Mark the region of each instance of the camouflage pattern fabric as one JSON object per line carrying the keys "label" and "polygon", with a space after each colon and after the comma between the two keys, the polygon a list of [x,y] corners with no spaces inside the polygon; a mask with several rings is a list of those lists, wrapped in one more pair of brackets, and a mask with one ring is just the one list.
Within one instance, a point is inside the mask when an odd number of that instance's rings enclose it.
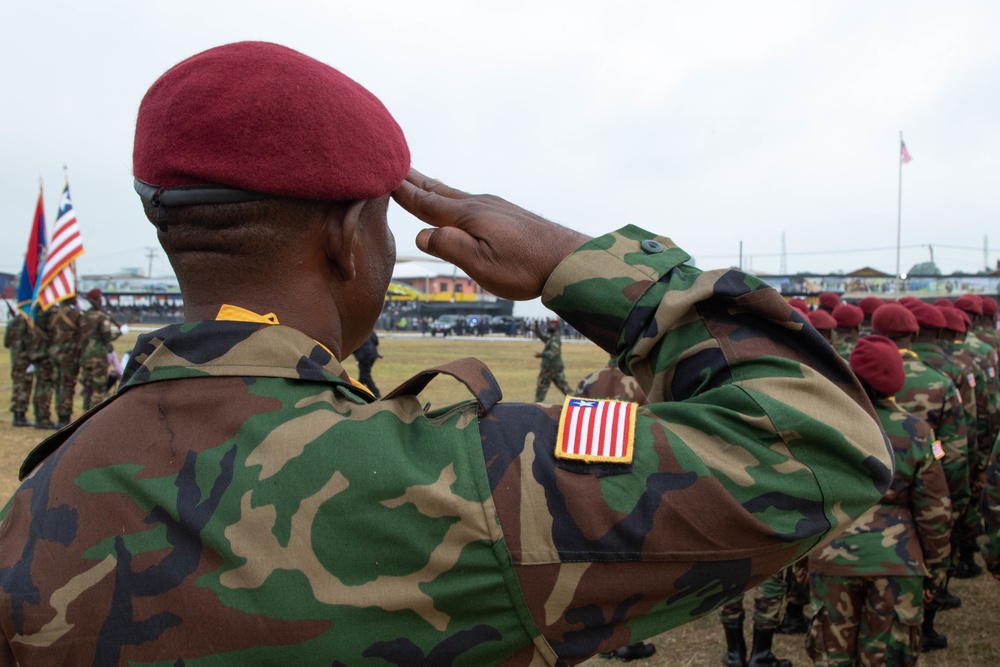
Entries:
{"label": "camouflage pattern fabric", "polygon": [[32,330],[31,359],[35,369],[33,396],[33,410],[36,422],[45,422],[51,420],[51,407],[55,386],[55,373],[49,353],[50,336],[49,331],[50,324],[56,312],[54,308],[36,312],[34,326]]}
{"label": "camouflage pattern fabric", "polygon": [[564,371],[564,364],[561,353],[561,334],[559,330],[547,331],[536,329],[534,333],[546,344],[541,354],[541,363],[536,385],[535,401],[540,402],[544,401],[550,385],[554,384],[564,395],[572,393],[572,389],[568,385]]}
{"label": "camouflage pattern fabric", "polygon": [[113,350],[112,344],[122,333],[106,313],[96,307],[88,310],[82,314],[80,324],[81,349],[79,382],[83,401],[83,409],[88,410],[105,399],[107,394],[109,363],[107,355]]}
{"label": "camouflage pattern fabric", "polygon": [[56,413],[61,421],[68,419],[73,410],[73,403],[80,366],[80,355],[81,349],[80,326],[81,314],[73,298],[50,308],[56,312],[50,321],[49,333],[50,335],[48,352],[53,365]]}
{"label": "camouflage pattern fabric", "polygon": [[[118,394],[40,445],[21,468],[25,479],[4,510],[0,530],[0,660],[31,664],[534,665],[567,665],[685,624],[760,583],[855,520],[885,493],[892,478],[892,457],[868,401],[846,364],[775,292],[756,278],[734,271],[700,272],[670,240],[628,227],[590,241],[564,260],[545,285],[544,303],[620,361],[639,380],[651,402],[638,408],[632,464],[587,464],[554,457],[560,405],[500,403],[500,388],[482,363],[468,358],[420,374],[378,402],[352,385],[342,365],[316,342],[290,327],[230,321],[177,324],[139,338]],[[439,373],[453,374],[468,385],[476,400],[425,411],[416,395]]]}
{"label": "camouflage pattern fabric", "polygon": [[587,398],[615,398],[640,403],[646,403],[646,397],[635,378],[626,375],[614,365],[617,361],[613,358],[609,365],[585,377],[577,386],[572,395]]}
{"label": "camouflage pattern fabric", "polygon": [[896,394],[895,400],[899,407],[920,419],[927,421],[943,448],[944,456],[941,460],[951,496],[951,510],[956,519],[963,515],[970,502],[971,496],[968,443],[965,425],[965,415],[957,389],[948,376],[920,361],[916,354],[909,350],[900,350],[906,375],[906,381],[902,390]]}
{"label": "camouflage pattern fabric", "polygon": [[904,667],[916,666],[920,648],[923,583],[922,578],[913,576],[853,577],[814,575],[811,580],[813,618],[807,639],[807,652],[816,667],[843,667],[889,665]]}
{"label": "camouflage pattern fabric", "polygon": [[859,336],[853,335],[844,335],[834,341],[834,346],[840,356],[846,360],[849,360],[851,353],[859,340]]}
{"label": "camouflage pattern fabric", "polygon": [[[988,404],[988,411],[991,433],[992,437],[988,438],[990,445],[1000,430],[1000,367],[997,350],[989,343],[979,338],[974,330],[967,334],[964,344],[977,358],[978,362],[985,372],[992,400]],[[985,448],[988,452],[989,445]]]}
{"label": "camouflage pattern fabric", "polygon": [[[782,615],[787,589],[785,581],[784,570],[773,575],[760,584],[754,592],[754,606],[753,623],[756,629],[776,630],[781,623]],[[741,595],[728,601],[719,608],[719,616],[723,625],[732,624],[742,624],[745,618],[744,601],[745,595]]]}
{"label": "camouflage pattern fabric", "polygon": [[995,443],[985,478],[982,508],[986,538],[986,542],[983,555],[989,571],[995,575],[1000,576],[1000,436]]}
{"label": "camouflage pattern fabric", "polygon": [[21,414],[27,413],[31,398],[33,374],[27,371],[31,363],[30,353],[31,347],[31,328],[26,317],[18,316],[6,323],[4,338],[4,346],[9,349],[10,355],[12,391],[10,412]]}

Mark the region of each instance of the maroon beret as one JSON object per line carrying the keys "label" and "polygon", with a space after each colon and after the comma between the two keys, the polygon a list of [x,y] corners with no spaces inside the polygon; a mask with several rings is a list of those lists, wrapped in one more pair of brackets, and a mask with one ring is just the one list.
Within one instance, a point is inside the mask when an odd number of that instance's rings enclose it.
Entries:
{"label": "maroon beret", "polygon": [[967,326],[963,312],[953,307],[939,306],[938,309],[942,314],[946,322],[945,328],[959,332],[963,332],[967,331]]}
{"label": "maroon beret", "polygon": [[861,308],[865,315],[870,315],[878,308],[885,303],[883,300],[878,297],[872,296],[861,298],[857,305]]}
{"label": "maroon beret", "polygon": [[809,311],[809,307],[806,301],[802,299],[797,298],[793,298],[788,302],[791,307],[795,309],[804,314],[808,315]]}
{"label": "maroon beret", "polygon": [[830,330],[837,326],[837,321],[830,314],[823,310],[817,310],[808,313],[807,318],[814,328],[818,330]]}
{"label": "maroon beret", "polygon": [[989,316],[996,316],[998,313],[998,301],[989,296],[984,296],[981,297],[983,314]]}
{"label": "maroon beret", "polygon": [[954,302],[955,307],[968,313],[974,313],[979,316],[983,314],[982,298],[976,295],[963,295]]}
{"label": "maroon beret", "polygon": [[[216,186],[276,196],[329,201],[343,201],[378,198],[397,188],[409,171],[410,153],[401,129],[382,103],[368,90],[330,66],[284,46],[265,42],[241,42],[209,49],[175,65],[152,84],[138,110],[133,152],[133,176],[153,192],[191,192],[190,186]],[[176,201],[177,206],[186,203],[218,203],[222,201]]]}
{"label": "maroon beret", "polygon": [[839,295],[833,292],[824,292],[819,295],[819,304],[823,307],[831,310],[842,303]]}
{"label": "maroon beret", "polygon": [[915,333],[919,331],[919,326],[915,317],[904,305],[893,303],[882,306],[872,314],[872,327],[876,333],[891,337],[902,336],[909,333]]}
{"label": "maroon beret", "polygon": [[903,362],[898,348],[892,341],[885,337],[873,334],[860,339],[850,355],[849,363],[856,375],[878,392],[888,395],[894,395],[903,388],[906,378]]}
{"label": "maroon beret", "polygon": [[925,303],[920,302],[910,308],[921,328],[945,328],[947,323],[940,309]]}
{"label": "maroon beret", "polygon": [[932,304],[937,307],[946,307],[950,308],[954,307],[954,303],[950,300],[945,298],[939,298]]}
{"label": "maroon beret", "polygon": [[86,293],[86,298],[92,301],[100,302],[102,298],[102,294],[101,289],[95,288]]}
{"label": "maroon beret", "polygon": [[834,309],[832,315],[838,326],[853,327],[859,325],[864,319],[865,312],[858,306],[847,304],[842,304]]}

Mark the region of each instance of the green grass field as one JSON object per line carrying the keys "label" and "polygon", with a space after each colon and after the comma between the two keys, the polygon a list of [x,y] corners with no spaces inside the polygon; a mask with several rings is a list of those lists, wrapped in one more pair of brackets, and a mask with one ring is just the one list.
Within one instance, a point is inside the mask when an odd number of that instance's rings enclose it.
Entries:
{"label": "green grass field", "polygon": [[[538,340],[494,338],[461,340],[426,337],[394,338],[383,336],[380,351],[384,358],[375,363],[373,374],[383,394],[419,371],[457,358],[476,357],[486,362],[495,374],[507,401],[532,401],[539,361],[532,356],[543,347]],[[953,582],[953,590],[963,598],[963,607],[938,616],[938,628],[949,636],[950,648],[921,656],[920,665],[927,667],[978,667],[1000,664],[1000,639],[994,626],[1000,619],[1000,584],[984,575],[975,579]],[[631,663],[641,665],[702,667],[719,665],[725,649],[721,626],[713,613],[706,617],[652,639],[658,650],[651,658]],[[4,412],[0,418],[0,498],[5,503],[17,486],[17,470],[25,456],[48,432],[27,428],[11,428],[10,413]],[[590,342],[565,341],[563,348],[567,379],[571,385],[606,363],[607,355]],[[437,377],[421,395],[421,400],[438,406],[464,400],[471,395],[460,383],[448,377]],[[774,652],[800,666],[810,664],[804,650],[804,637],[777,635]],[[0,356],[0,396],[6,402],[10,395],[9,355]],[[115,343],[119,354],[130,349],[136,338],[134,331]],[[583,664],[591,666],[616,664],[599,658],[594,658]],[[559,402],[563,396],[552,387],[547,400]],[[351,357],[345,365],[349,373],[356,375],[358,368]],[[752,601],[747,596],[747,616],[752,614]]]}

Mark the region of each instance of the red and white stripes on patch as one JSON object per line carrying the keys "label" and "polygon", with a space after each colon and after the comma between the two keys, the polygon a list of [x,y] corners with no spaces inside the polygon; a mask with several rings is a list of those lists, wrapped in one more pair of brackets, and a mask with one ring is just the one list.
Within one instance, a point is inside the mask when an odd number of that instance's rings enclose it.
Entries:
{"label": "red and white stripes on patch", "polygon": [[557,458],[581,460],[594,463],[604,462],[631,463],[632,459],[637,404],[625,401],[598,399],[586,399],[566,396],[560,420],[555,454]]}

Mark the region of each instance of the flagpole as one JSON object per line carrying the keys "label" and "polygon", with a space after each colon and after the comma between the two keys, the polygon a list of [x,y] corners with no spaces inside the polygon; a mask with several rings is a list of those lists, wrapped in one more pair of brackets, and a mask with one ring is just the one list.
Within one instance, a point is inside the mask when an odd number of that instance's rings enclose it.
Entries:
{"label": "flagpole", "polygon": [[[902,175],[902,168],[903,162],[901,149],[897,158],[899,163],[898,192],[897,225],[896,267],[896,276],[897,280],[901,280],[900,265],[901,233],[901,209]],[[900,131],[900,147],[904,146],[903,143],[902,131]]]}

